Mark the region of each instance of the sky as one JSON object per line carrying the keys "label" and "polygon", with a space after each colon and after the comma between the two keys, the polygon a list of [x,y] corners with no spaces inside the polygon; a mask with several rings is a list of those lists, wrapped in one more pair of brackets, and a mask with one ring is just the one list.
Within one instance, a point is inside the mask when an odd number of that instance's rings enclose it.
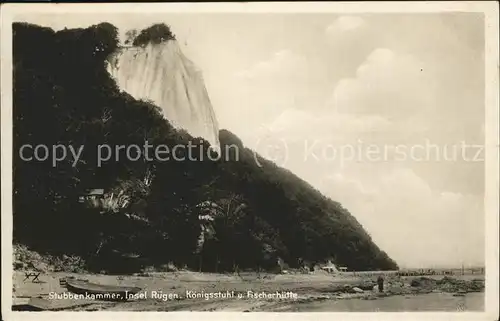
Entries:
{"label": "sky", "polygon": [[484,264],[484,151],[481,147],[484,143],[484,36],[482,15],[466,13],[426,14],[255,14],[182,14],[82,15],[64,18],[51,16],[30,17],[27,21],[59,29],[66,27],[83,27],[105,21],[112,23],[124,34],[129,29],[146,27],[154,23],[164,22],[170,25],[184,53],[201,69],[220,127],[236,133],[247,146],[295,173],[327,196],[343,204],[365,228],[377,245],[386,252],[402,267],[441,267]]}

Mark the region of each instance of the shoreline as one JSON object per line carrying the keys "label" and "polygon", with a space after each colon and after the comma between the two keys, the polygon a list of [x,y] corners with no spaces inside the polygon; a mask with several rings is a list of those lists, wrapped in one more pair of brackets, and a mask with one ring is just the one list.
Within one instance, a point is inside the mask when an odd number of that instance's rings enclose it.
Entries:
{"label": "shoreline", "polygon": [[[337,276],[321,274],[313,275],[304,274],[270,275],[260,278],[251,273],[244,276],[192,272],[188,271],[155,273],[148,276],[87,274],[56,272],[41,273],[40,282],[23,281],[24,271],[14,271],[14,304],[22,298],[39,298],[46,301],[48,306],[45,310],[92,311],[110,310],[120,311],[268,311],[320,309],[322,311],[337,311],[337,309],[351,311],[375,309],[380,305],[392,310],[401,304],[416,304],[413,309],[426,309],[427,303],[434,307],[436,301],[442,300],[446,304],[456,304],[458,308],[450,307],[453,311],[474,301],[469,309],[481,309],[477,297],[482,296],[484,302],[484,275],[471,275],[448,277],[399,277],[387,275],[384,292],[379,293],[376,287],[369,290],[362,290],[358,286],[373,283],[374,277],[358,276]],[[73,276],[86,279],[90,282],[101,284],[140,287],[141,291],[129,300],[113,301],[78,299],[54,299],[54,295],[69,292],[58,283],[60,278]],[[280,298],[276,293],[289,295]],[[420,282],[418,286],[411,286],[416,282]],[[53,293],[51,301],[49,293]]]}

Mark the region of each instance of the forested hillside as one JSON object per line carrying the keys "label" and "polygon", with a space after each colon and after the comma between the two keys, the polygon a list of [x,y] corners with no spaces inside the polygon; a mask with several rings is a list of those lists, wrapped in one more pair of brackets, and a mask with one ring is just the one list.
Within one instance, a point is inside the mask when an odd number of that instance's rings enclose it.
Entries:
{"label": "forested hillside", "polygon": [[[90,270],[116,271],[125,268],[123,262],[129,262],[132,270],[143,264],[154,265],[172,262],[177,265],[207,271],[231,271],[234,267],[274,269],[278,257],[293,266],[332,259],[336,263],[357,270],[394,269],[398,266],[377,247],[355,218],[339,204],[327,198],[292,173],[262,158],[258,167],[251,150],[245,148],[239,139],[229,131],[221,130],[219,136],[223,155],[216,162],[207,158],[182,161],[163,161],[140,158],[136,161],[121,157],[119,161],[97,162],[97,146],[101,144],[112,146],[150,143],[171,146],[193,144],[211,154],[208,143],[170,125],[157,106],[122,93],[106,70],[107,57],[118,48],[118,31],[112,24],[103,23],[84,29],[69,29],[55,32],[51,29],[17,22],[13,25],[14,73],[13,114],[14,120],[14,242],[24,244],[37,251],[54,255],[74,255],[82,257]],[[54,146],[85,146],[77,165],[70,156],[53,167],[52,161],[22,161],[18,151],[24,144]],[[105,189],[105,199],[97,206],[77,201],[80,195],[93,188]],[[135,43],[143,45],[147,36],[141,32]],[[125,260],[117,260],[126,257],[136,257],[137,261]],[[224,153],[228,145],[239,148],[228,148],[230,155]],[[163,42],[175,37],[170,34]]]}

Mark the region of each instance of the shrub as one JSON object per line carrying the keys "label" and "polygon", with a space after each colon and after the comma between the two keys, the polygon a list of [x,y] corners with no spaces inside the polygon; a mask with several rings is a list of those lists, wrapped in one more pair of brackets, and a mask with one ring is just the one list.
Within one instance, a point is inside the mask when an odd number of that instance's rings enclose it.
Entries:
{"label": "shrub", "polygon": [[145,29],[141,31],[139,35],[134,39],[133,44],[135,46],[144,46],[150,43],[157,44],[171,40],[175,40],[175,37],[171,31],[170,27],[165,24],[161,23],[162,24],[155,24],[150,27]]}

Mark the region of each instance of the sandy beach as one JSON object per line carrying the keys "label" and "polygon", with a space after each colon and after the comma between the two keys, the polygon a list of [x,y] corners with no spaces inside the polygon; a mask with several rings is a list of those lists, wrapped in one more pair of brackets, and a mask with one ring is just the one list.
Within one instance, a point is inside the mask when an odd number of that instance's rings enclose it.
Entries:
{"label": "sandy beach", "polygon": [[[429,277],[386,275],[386,285],[383,293],[379,293],[377,288],[369,289],[371,284],[375,284],[376,276],[317,274],[270,274],[244,273],[238,275],[202,273],[185,271],[179,272],[160,272],[143,275],[124,276],[51,272],[40,274],[40,282],[24,281],[24,272],[17,270],[14,274],[14,304],[26,304],[30,298],[41,298],[50,303],[47,310],[100,311],[104,310],[117,311],[238,311],[242,312],[259,311],[426,311],[480,311],[484,309],[484,275],[454,275],[450,277],[434,276]],[[141,288],[140,293],[126,301],[117,302],[71,297],[71,292],[59,284],[59,278],[72,277],[99,284],[133,286]],[[416,286],[415,280],[421,280]]]}

